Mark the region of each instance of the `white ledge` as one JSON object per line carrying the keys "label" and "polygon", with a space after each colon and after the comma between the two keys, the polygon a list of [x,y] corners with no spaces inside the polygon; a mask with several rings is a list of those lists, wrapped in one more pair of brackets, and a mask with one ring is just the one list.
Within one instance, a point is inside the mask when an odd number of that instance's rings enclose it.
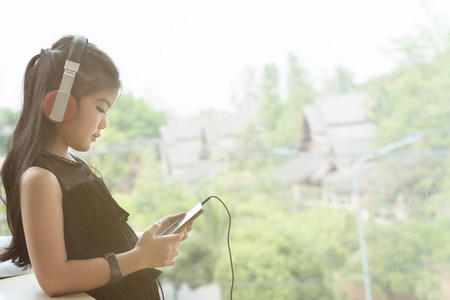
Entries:
{"label": "white ledge", "polygon": [[[51,297],[45,294],[38,283],[32,269],[24,271],[23,269],[16,266],[10,261],[6,262],[0,263],[0,300],[31,300],[54,299],[78,299],[82,300],[87,299],[95,299],[84,293],[78,293],[56,297]],[[7,236],[0,237],[0,253],[9,245],[11,237]]]}
{"label": "white ledge", "polygon": [[94,299],[85,293],[78,293],[62,296],[55,297],[51,297],[45,294],[40,287],[35,277],[34,273],[28,274],[12,277],[0,280],[0,300],[31,300],[54,299],[77,299],[81,300]]}

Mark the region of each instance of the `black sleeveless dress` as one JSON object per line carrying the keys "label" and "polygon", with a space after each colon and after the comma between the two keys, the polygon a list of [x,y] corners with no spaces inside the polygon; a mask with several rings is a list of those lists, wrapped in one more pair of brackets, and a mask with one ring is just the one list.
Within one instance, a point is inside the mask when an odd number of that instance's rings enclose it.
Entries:
{"label": "black sleeveless dress", "polygon": [[[87,259],[101,257],[110,252],[118,254],[133,249],[138,240],[136,234],[127,223],[129,214],[119,206],[112,197],[102,179],[96,176],[85,162],[74,156],[75,162],[44,152],[38,158],[36,165],[52,172],[58,179],[63,193],[64,235],[68,260]],[[133,273],[115,282],[110,282],[105,286],[86,292],[96,299],[116,300],[123,299],[141,300],[160,299],[156,282],[161,271],[154,269],[145,269]]]}

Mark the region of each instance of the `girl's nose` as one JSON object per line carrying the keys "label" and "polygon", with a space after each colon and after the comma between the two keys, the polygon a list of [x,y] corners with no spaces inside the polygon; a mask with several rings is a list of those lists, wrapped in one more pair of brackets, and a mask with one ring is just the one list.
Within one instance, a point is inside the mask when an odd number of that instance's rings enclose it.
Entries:
{"label": "girl's nose", "polygon": [[105,129],[107,126],[107,118],[106,114],[104,114],[99,125],[100,130],[101,129]]}

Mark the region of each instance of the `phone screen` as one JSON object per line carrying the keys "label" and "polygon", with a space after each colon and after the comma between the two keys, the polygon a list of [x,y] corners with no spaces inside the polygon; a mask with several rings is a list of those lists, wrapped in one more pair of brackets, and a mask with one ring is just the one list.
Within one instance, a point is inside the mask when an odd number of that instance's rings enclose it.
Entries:
{"label": "phone screen", "polygon": [[195,220],[198,216],[202,214],[204,210],[201,202],[199,202],[191,209],[187,212],[185,216],[180,218],[176,221],[173,223],[160,234],[160,236],[164,235],[175,234],[181,232],[187,225]]}

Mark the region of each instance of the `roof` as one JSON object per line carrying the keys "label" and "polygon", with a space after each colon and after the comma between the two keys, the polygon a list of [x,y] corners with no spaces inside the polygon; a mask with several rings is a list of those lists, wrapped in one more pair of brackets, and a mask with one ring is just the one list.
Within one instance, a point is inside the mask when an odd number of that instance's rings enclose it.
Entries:
{"label": "roof", "polygon": [[421,173],[424,162],[416,157],[409,159],[400,159],[395,155],[380,160],[368,162],[360,167],[357,174],[353,174],[353,169],[349,167],[342,169],[338,172],[330,174],[322,180],[322,186],[338,193],[347,194],[352,193],[355,176],[358,176],[359,188],[361,192],[371,191],[379,194],[380,193],[394,192],[400,187],[415,181],[423,175]]}
{"label": "roof", "polygon": [[275,168],[275,174],[278,180],[282,186],[289,186],[298,182],[306,182],[314,184],[319,184],[324,176],[330,171],[331,165],[328,161],[304,158],[295,158]]}
{"label": "roof", "polygon": [[360,93],[356,94],[347,94],[315,98],[313,106],[315,106],[323,121],[327,127],[335,125],[352,123],[363,122],[367,120],[366,111],[366,106],[369,99],[366,93]]}
{"label": "roof", "polygon": [[354,158],[364,154],[370,152],[372,148],[370,143],[370,139],[375,130],[375,126],[368,120],[366,110],[369,98],[366,94],[350,94],[324,97],[315,99],[313,103],[304,107],[303,112],[303,117],[308,126],[310,142],[315,146],[310,148],[315,152],[331,154],[338,158],[342,157],[347,158]]}
{"label": "roof", "polygon": [[[368,120],[366,110],[369,98],[366,94],[350,94],[322,97],[314,99],[313,103],[305,106],[302,111],[303,119],[302,144],[308,144],[304,152],[300,152],[298,156],[277,167],[274,172],[282,185],[288,186],[297,182],[306,182],[320,185],[328,175],[341,176],[340,173],[332,172],[333,169],[338,171],[360,156],[372,152],[371,137],[375,130],[375,126]],[[335,177],[335,181],[340,179]]]}

